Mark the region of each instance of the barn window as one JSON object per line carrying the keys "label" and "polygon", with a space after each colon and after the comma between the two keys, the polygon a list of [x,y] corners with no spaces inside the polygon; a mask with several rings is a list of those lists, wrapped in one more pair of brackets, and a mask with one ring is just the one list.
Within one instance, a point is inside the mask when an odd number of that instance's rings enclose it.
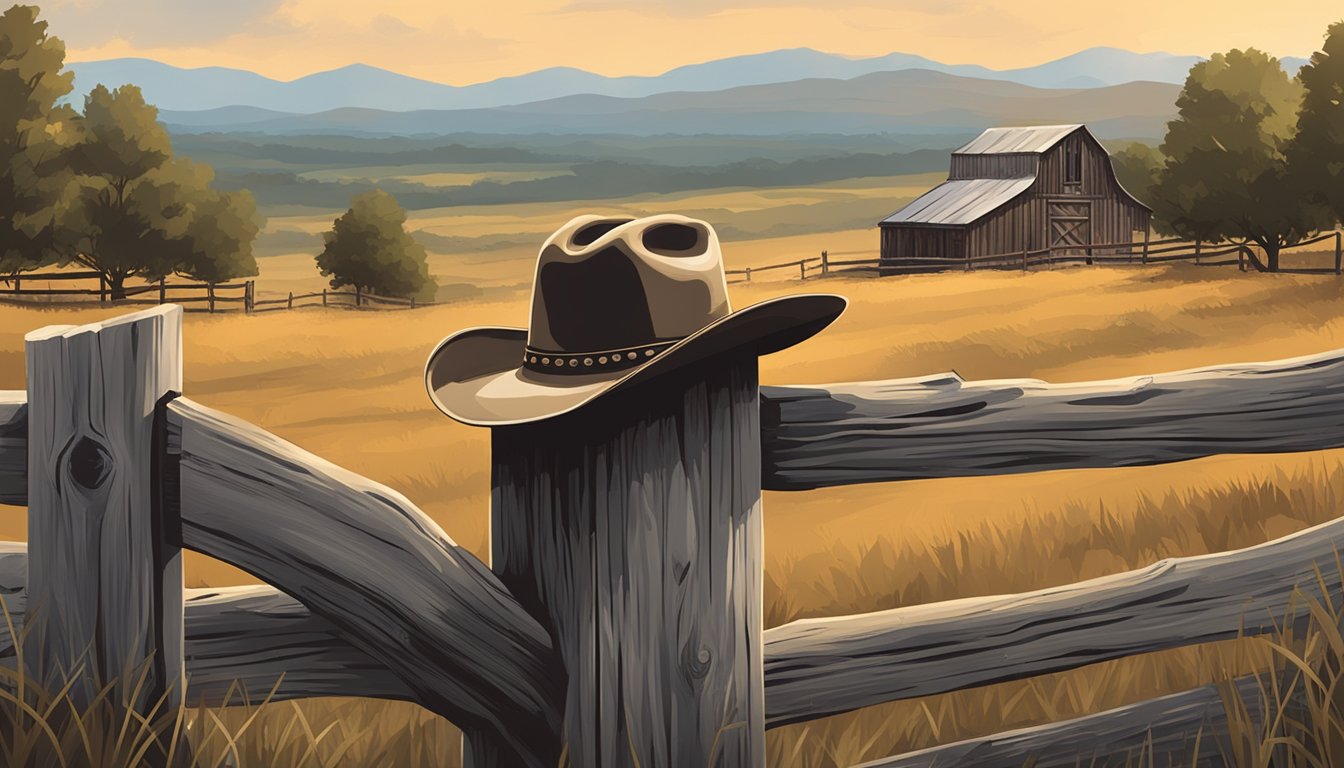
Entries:
{"label": "barn window", "polygon": [[1072,140],[1065,146],[1065,185],[1080,185],[1082,181],[1082,155],[1080,143],[1076,140]]}

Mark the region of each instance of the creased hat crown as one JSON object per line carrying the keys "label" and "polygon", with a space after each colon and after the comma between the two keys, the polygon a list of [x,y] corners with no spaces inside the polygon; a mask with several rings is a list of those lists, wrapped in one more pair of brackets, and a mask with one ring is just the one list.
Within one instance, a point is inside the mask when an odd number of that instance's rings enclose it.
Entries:
{"label": "creased hat crown", "polygon": [[552,372],[592,373],[615,366],[635,365],[730,313],[719,241],[712,227],[704,221],[669,214],[643,218],[579,216],[555,232],[541,247],[535,276],[525,367]]}

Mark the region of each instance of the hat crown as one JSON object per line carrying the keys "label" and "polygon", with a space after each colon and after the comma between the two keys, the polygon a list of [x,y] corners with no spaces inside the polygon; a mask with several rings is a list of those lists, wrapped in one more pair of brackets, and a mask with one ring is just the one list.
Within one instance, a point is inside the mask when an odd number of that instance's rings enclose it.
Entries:
{"label": "hat crown", "polygon": [[555,232],[541,247],[536,268],[528,342],[528,354],[603,356],[615,352],[644,354],[686,337],[730,313],[719,241],[712,227],[705,222],[674,214],[642,218],[585,216],[575,218]]}

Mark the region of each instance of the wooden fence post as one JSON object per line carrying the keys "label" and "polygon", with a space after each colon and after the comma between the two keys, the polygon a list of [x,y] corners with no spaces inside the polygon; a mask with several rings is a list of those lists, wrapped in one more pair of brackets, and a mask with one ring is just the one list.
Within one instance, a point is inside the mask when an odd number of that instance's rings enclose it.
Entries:
{"label": "wooden fence post", "polygon": [[[13,282],[13,288],[16,294],[21,292],[21,278],[15,275]],[[50,283],[47,284],[50,285]]]}
{"label": "wooden fence post", "polygon": [[356,285],[355,288],[355,306],[358,308],[361,304],[361,290],[360,286]]}
{"label": "wooden fence post", "polygon": [[328,306],[327,289],[323,289],[322,294],[322,305],[324,308]]}
{"label": "wooden fence post", "polygon": [[1335,237],[1335,274],[1340,276],[1342,267],[1344,267],[1344,238],[1344,234],[1336,230]]}
{"label": "wooden fence post", "polygon": [[159,289],[158,304],[165,304],[166,294],[166,278],[161,277],[159,281]]}
{"label": "wooden fence post", "polygon": [[99,297],[100,305],[105,305],[107,300],[107,284],[104,276],[100,275],[99,278]]}
{"label": "wooden fence post", "polygon": [[799,261],[800,275],[800,279],[805,281],[807,276],[806,275],[806,260],[804,259]]}
{"label": "wooden fence post", "polygon": [[1151,224],[1145,231],[1141,262],[1142,264],[1146,265],[1148,261],[1150,247],[1151,233]]}
{"label": "wooden fence post", "polygon": [[822,276],[828,275],[829,271],[828,250],[822,250],[821,255],[821,272]]}
{"label": "wooden fence post", "polygon": [[[492,568],[518,600],[553,632],[568,679],[563,733],[557,739],[567,750],[568,766],[763,766],[765,762],[762,627],[762,539],[760,425],[756,357],[719,356],[593,404],[576,413],[533,424],[492,429]],[[474,768],[494,764],[489,743],[468,747]]]}
{"label": "wooden fence post", "polygon": [[1195,264],[1200,265],[1202,246],[1202,240],[1197,239],[1195,243],[1194,258],[1195,256]]}
{"label": "wooden fence post", "polygon": [[293,293],[292,291],[288,293],[286,309],[291,310],[293,309]]}
{"label": "wooden fence post", "polygon": [[[28,598],[35,620],[25,650],[25,664],[41,686],[54,692],[73,679],[69,695],[76,708],[88,707],[104,684],[112,687],[108,701],[116,712],[133,711],[169,730],[183,700],[184,687],[182,570],[174,479],[166,458],[165,427],[160,406],[181,389],[181,307],[163,304],[152,309],[85,326],[49,326],[26,335],[27,380],[30,426],[28,452]],[[162,763],[166,751],[150,762]]]}
{"label": "wooden fence post", "polygon": [[745,278],[744,282],[749,283],[751,282],[751,275],[752,271],[751,267],[745,267]]}
{"label": "wooden fence post", "polygon": [[215,292],[213,284],[207,284],[208,307],[210,313],[215,313]]}

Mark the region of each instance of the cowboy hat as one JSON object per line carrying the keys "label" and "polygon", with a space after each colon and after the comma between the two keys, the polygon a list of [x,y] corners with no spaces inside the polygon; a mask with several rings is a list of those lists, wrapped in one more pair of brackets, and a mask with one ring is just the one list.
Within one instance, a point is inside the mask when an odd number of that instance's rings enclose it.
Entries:
{"label": "cowboy hat", "polygon": [[425,368],[425,386],[435,406],[451,418],[470,425],[499,426],[537,421],[570,412],[602,396],[717,354],[737,350],[766,355],[799,343],[825,328],[844,310],[846,299],[832,295],[795,295],[762,302],[735,312],[730,310],[719,240],[709,223],[671,214],[636,219],[587,215],[573,219],[550,236],[541,247],[533,286],[530,328],[488,327],[465,329],[442,340],[430,355]]}

